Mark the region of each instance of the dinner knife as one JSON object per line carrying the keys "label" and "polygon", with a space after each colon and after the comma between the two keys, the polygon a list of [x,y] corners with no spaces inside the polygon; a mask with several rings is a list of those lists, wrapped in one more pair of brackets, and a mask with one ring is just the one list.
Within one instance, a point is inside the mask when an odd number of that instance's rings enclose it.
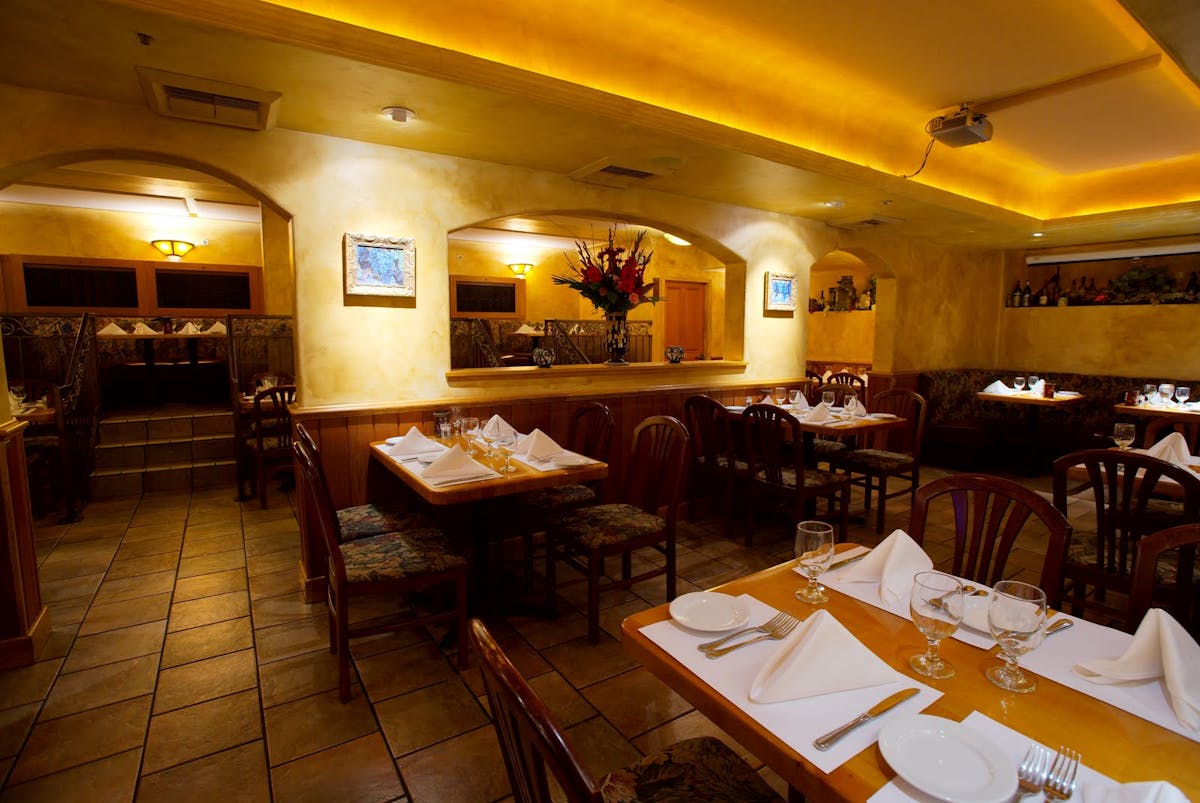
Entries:
{"label": "dinner knife", "polygon": [[823,751],[828,749],[844,736],[856,728],[877,717],[904,701],[909,699],[920,692],[918,688],[908,688],[895,693],[873,706],[869,710],[842,726],[814,740],[813,744],[816,749]]}
{"label": "dinner knife", "polygon": [[870,550],[865,551],[867,552],[860,553],[850,557],[835,561],[824,571],[830,571],[837,568],[854,563],[866,557],[870,554]]}

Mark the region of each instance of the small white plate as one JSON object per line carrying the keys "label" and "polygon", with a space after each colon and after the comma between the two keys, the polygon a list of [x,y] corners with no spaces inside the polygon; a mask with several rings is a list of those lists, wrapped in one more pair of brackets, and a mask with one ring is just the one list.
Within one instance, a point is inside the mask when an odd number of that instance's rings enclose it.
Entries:
{"label": "small white plate", "polygon": [[669,612],[674,620],[688,629],[704,632],[719,632],[743,626],[749,619],[749,613],[742,601],[735,597],[717,592],[692,592],[680,596],[671,602]]}
{"label": "small white plate", "polygon": [[894,420],[898,418],[898,416],[894,414],[888,413],[868,413],[868,418],[879,420]]}
{"label": "small white plate", "polygon": [[912,715],[887,723],[880,732],[878,743],[883,757],[902,779],[918,789],[942,801],[953,803],[1006,803],[1012,799],[1017,787],[1017,769],[1001,750],[982,736],[952,720],[928,715]]}
{"label": "small white plate", "polygon": [[574,453],[564,453],[554,458],[555,465],[562,467],[573,467],[585,465],[591,462],[589,458]]}
{"label": "small white plate", "polygon": [[1055,391],[1055,397],[1062,398],[1073,398],[1082,395],[1078,392],[1066,391]]}

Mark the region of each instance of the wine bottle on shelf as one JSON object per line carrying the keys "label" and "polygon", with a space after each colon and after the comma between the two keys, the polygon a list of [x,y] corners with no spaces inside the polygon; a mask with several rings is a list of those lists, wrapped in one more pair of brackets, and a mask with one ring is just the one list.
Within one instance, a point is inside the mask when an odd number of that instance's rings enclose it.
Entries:
{"label": "wine bottle on shelf", "polygon": [[1030,305],[1032,293],[1030,282],[1026,280],[1022,295],[1022,306],[1027,307]]}
{"label": "wine bottle on shelf", "polygon": [[1042,285],[1042,286],[1038,292],[1037,297],[1037,302],[1039,306],[1047,306],[1048,302],[1048,289],[1049,281],[1048,281]]}
{"label": "wine bottle on shelf", "polygon": [[1012,307],[1016,307],[1020,306],[1021,294],[1020,282],[1019,279],[1014,282],[1014,287],[1008,299],[1008,306]]}

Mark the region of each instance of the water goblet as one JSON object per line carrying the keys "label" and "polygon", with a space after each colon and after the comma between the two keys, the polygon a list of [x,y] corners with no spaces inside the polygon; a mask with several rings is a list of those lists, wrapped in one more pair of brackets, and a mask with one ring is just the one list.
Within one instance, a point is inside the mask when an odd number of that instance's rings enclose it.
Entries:
{"label": "water goblet", "polygon": [[455,406],[450,408],[450,414],[449,418],[452,428],[452,434],[455,438],[461,435],[462,429],[463,411],[461,407]]}
{"label": "water goblet", "polygon": [[1114,442],[1119,446],[1121,450],[1127,450],[1136,438],[1136,432],[1135,425],[1131,423],[1114,423],[1113,438]]}
{"label": "water goblet", "polygon": [[1190,387],[1182,386],[1177,386],[1175,392],[1175,398],[1180,405],[1184,404],[1189,400],[1191,393]]}
{"label": "water goblet", "polygon": [[793,407],[798,404],[801,393],[799,390],[791,390],[789,393],[790,402]]}
{"label": "water goblet", "polygon": [[999,645],[1004,664],[987,669],[986,675],[993,684],[1005,690],[1020,693],[1031,693],[1036,687],[1036,679],[1021,672],[1018,664],[1019,656],[1035,649],[1043,641],[1047,615],[1047,603],[1045,593],[1038,587],[1018,581],[1006,580],[995,583],[988,609],[988,622],[990,633]]}
{"label": "water goblet", "polygon": [[517,471],[516,466],[512,465],[511,460],[517,439],[517,435],[515,431],[505,431],[498,434],[494,439],[496,452],[505,459],[503,465],[498,470],[503,473],[511,473]]}
{"label": "water goblet", "polygon": [[783,386],[778,386],[774,388],[774,398],[779,405],[785,405],[788,400],[787,388]]}
{"label": "water goblet", "polygon": [[1039,379],[1038,375],[1034,374],[1029,374],[1027,378],[1028,384],[1028,389],[1032,392]]}
{"label": "water goblet", "polygon": [[834,407],[836,400],[836,392],[832,390],[822,391],[822,403],[829,407]]}
{"label": "water goblet", "polygon": [[934,571],[922,571],[914,575],[910,604],[911,619],[927,641],[926,651],[909,657],[910,667],[920,675],[937,679],[949,678],[955,676],[955,668],[939,657],[939,645],[941,640],[951,636],[957,629],[963,617],[963,587],[961,581],[952,576]]}
{"label": "water goblet", "polygon": [[852,406],[852,402],[857,403],[857,393],[853,390],[847,390],[844,395],[843,400],[843,408],[848,409]]}
{"label": "water goblet", "polygon": [[818,521],[804,521],[797,524],[794,551],[800,573],[809,580],[807,585],[797,590],[794,595],[800,600],[813,605],[821,605],[830,599],[816,579],[830,566],[834,551],[834,533],[832,525]]}
{"label": "water goblet", "polygon": [[744,400],[744,404],[747,408],[755,403],[753,395],[746,395]]}
{"label": "water goblet", "polygon": [[462,430],[462,434],[465,440],[466,452],[469,456],[474,457],[478,452],[476,445],[476,439],[479,434],[479,421],[478,417],[464,417],[461,424]]}
{"label": "water goblet", "polygon": [[1022,391],[1025,387],[1026,379],[1024,376],[1015,376],[1013,383],[1014,390],[1018,392]]}
{"label": "water goblet", "polygon": [[437,428],[439,438],[444,442],[450,441],[452,432],[452,424],[447,420],[438,421]]}
{"label": "water goblet", "polygon": [[1147,383],[1143,385],[1142,395],[1144,403],[1149,403],[1153,401],[1157,393],[1157,387],[1155,384]]}
{"label": "water goblet", "polygon": [[1175,393],[1176,388],[1173,384],[1167,383],[1163,383],[1158,386],[1158,391],[1160,398],[1160,404],[1166,405],[1170,403]]}

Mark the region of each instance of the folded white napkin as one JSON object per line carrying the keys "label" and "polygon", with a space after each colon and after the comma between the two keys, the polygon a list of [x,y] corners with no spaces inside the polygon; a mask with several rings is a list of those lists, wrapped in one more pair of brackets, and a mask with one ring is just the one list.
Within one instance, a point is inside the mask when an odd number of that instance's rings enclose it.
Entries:
{"label": "folded white napkin", "polygon": [[138,322],[134,327],[133,334],[148,335],[156,335],[161,334],[142,322]]}
{"label": "folded white napkin", "polygon": [[211,334],[225,334],[227,331],[226,327],[223,322],[217,321],[212,324],[205,332]]}
{"label": "folded white napkin", "polygon": [[532,432],[520,438],[514,453],[536,461],[547,461],[563,453],[563,448],[539,428],[535,428]]}
{"label": "folded white napkin", "polygon": [[1125,653],[1118,658],[1093,659],[1074,666],[1074,671],[1095,684],[1130,684],[1162,678],[1173,709],[1180,723],[1193,731],[1200,732],[1200,647],[1180,624],[1164,610],[1151,608],[1143,619]]}
{"label": "folded white napkin", "polygon": [[1182,433],[1173,432],[1144,451],[1149,455],[1186,468],[1192,461],[1192,457],[1189,451],[1186,439]]}
{"label": "folded white napkin", "polygon": [[409,431],[404,435],[397,438],[390,438],[386,440],[389,445],[388,454],[395,457],[413,456],[444,451],[445,447],[429,438],[422,433],[415,427],[410,427]]}
{"label": "folded white napkin", "polygon": [[462,450],[460,446],[455,445],[444,452],[421,472],[422,479],[434,485],[469,479],[475,477],[494,476],[494,473],[475,461]]}
{"label": "folded white napkin", "polygon": [[891,683],[896,680],[896,672],[859,641],[829,611],[819,610],[808,618],[788,636],[770,659],[763,665],[750,690],[750,700],[757,703],[773,703]]}
{"label": "folded white napkin", "polygon": [[125,330],[114,322],[110,322],[110,323],[98,331],[98,335],[124,335],[128,333]]}
{"label": "folded white napkin", "polygon": [[811,409],[808,401],[804,394],[800,393],[797,397],[793,405],[793,409],[797,411],[807,411]]}
{"label": "folded white napkin", "polygon": [[811,409],[806,416],[802,419],[809,423],[826,423],[835,419],[834,415],[829,411],[829,406],[822,402]]}
{"label": "folded white napkin", "polygon": [[845,412],[856,417],[865,417],[867,414],[867,408],[855,397],[848,399],[844,407]]}
{"label": "folded white napkin", "polygon": [[844,582],[880,582],[879,592],[881,601],[887,604],[895,603],[910,593],[913,576],[918,572],[933,569],[932,559],[902,530],[896,529],[868,555],[841,575],[840,580]]}
{"label": "folded white napkin", "polygon": [[1045,380],[1039,379],[1038,381],[1028,388],[1029,394],[1035,397],[1042,397],[1044,394]]}
{"label": "folded white napkin", "polygon": [[181,334],[198,334],[200,333],[194,322],[189,321],[177,331]]}
{"label": "folded white napkin", "polygon": [[497,438],[503,433],[516,433],[515,429],[499,415],[495,414],[484,425],[481,430],[482,435],[491,438]]}
{"label": "folded white napkin", "polygon": [[1138,782],[1123,784],[1107,789],[1100,799],[1101,803],[1188,803],[1188,798],[1176,787],[1166,781],[1155,781],[1151,782]]}
{"label": "folded white napkin", "polygon": [[996,380],[986,387],[983,391],[985,393],[1001,395],[1010,395],[1015,392],[1015,389],[1006,385],[1000,380]]}
{"label": "folded white napkin", "polygon": [[768,405],[777,406],[777,403],[772,394],[768,393],[764,397],[759,403],[761,404]]}

